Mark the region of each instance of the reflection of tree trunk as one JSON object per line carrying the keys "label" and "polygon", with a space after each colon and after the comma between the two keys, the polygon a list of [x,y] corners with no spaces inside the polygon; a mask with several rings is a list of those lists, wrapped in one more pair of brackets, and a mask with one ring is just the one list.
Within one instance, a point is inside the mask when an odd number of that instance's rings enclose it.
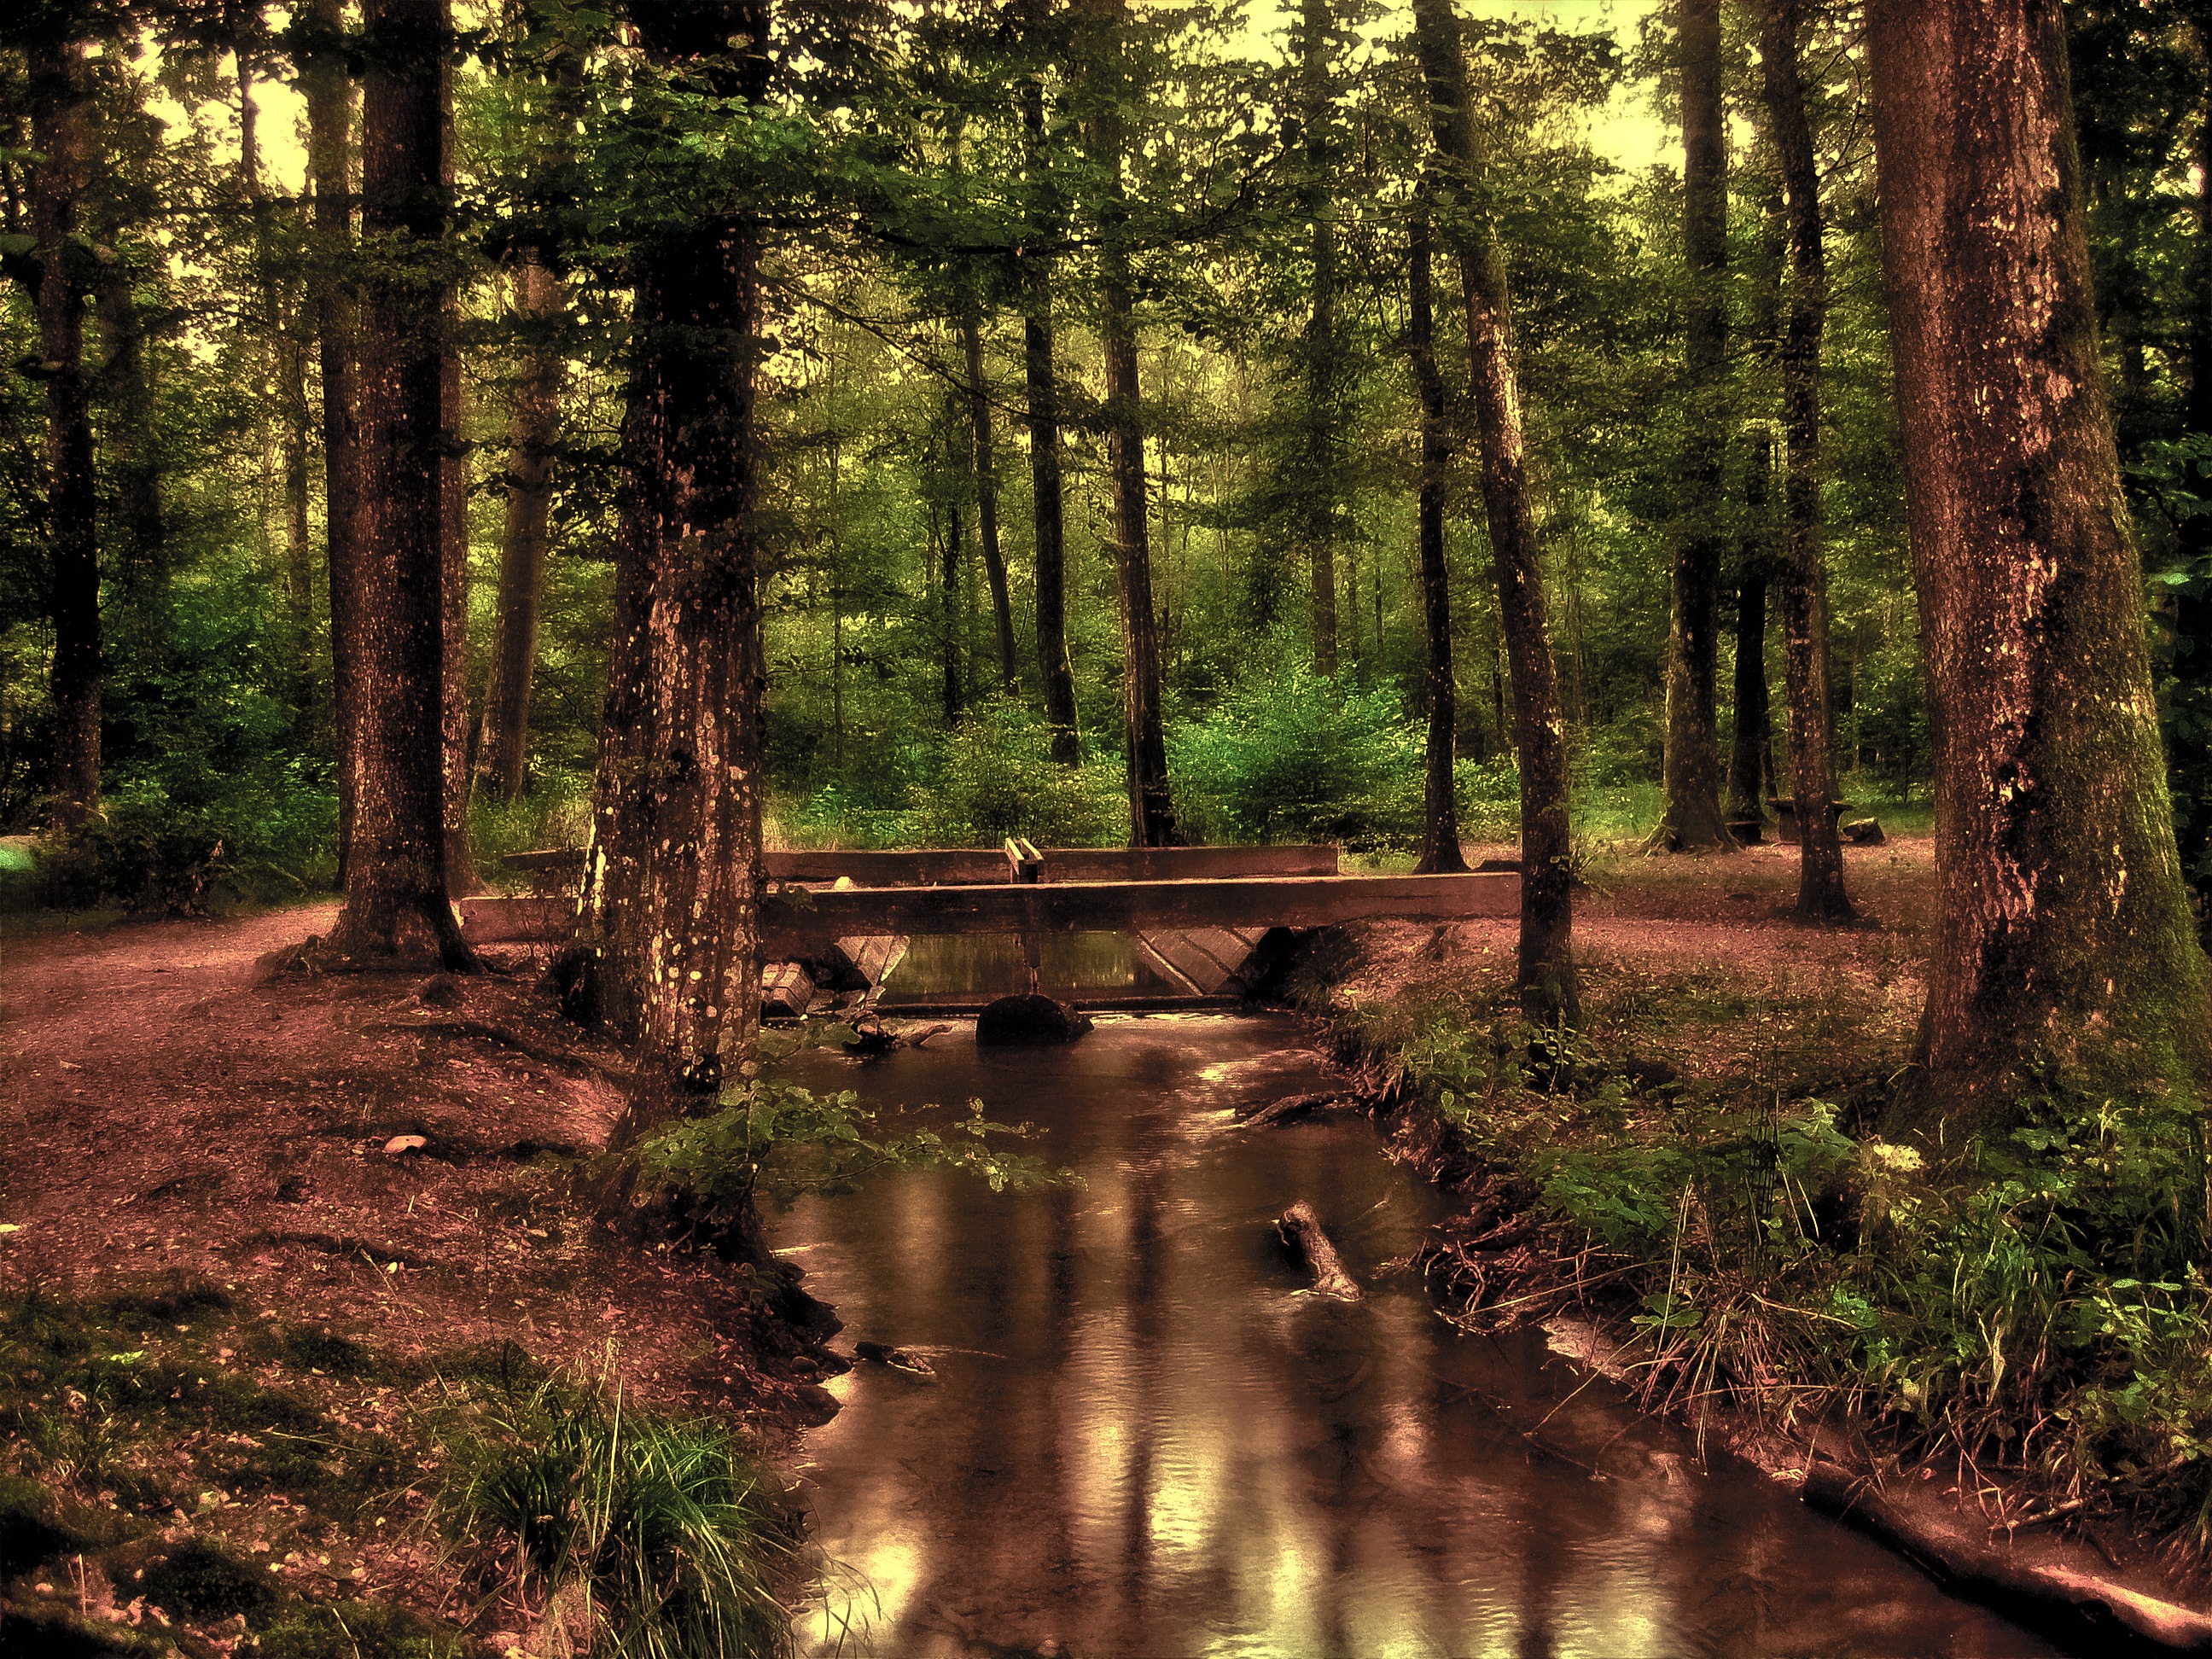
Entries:
{"label": "reflection of tree trunk", "polygon": [[551,336],[564,302],[563,283],[543,262],[532,258],[524,264],[517,277],[517,320],[524,340],[509,420],[505,512],[496,604],[495,637],[485,691],[477,762],[483,778],[501,800],[520,798],[526,783],[530,701],[541,618],[544,574],[550,545],[549,528],[563,372],[562,353]]}
{"label": "reflection of tree trunk", "polygon": [[1761,50],[1772,132],[1784,179],[1789,217],[1791,286],[1782,353],[1787,456],[1785,503],[1787,544],[1783,591],[1792,779],[1801,841],[1801,878],[1796,914],[1803,921],[1844,921],[1855,915],[1845,889],[1837,823],[1826,805],[1835,798],[1830,710],[1825,564],[1821,544],[1820,359],[1826,292],[1816,161],[1806,117],[1798,63],[1799,0],[1769,0]]}
{"label": "reflection of tree trunk", "polygon": [[1095,0],[1102,62],[1109,64],[1093,118],[1092,143],[1109,182],[1100,228],[1106,429],[1113,500],[1113,538],[1122,623],[1125,751],[1132,846],[1165,846],[1175,841],[1162,719],[1156,615],[1153,609],[1137,349],[1121,179],[1123,162],[1123,37],[1128,24],[1126,0]]}
{"label": "reflection of tree trunk", "polygon": [[1420,407],[1420,467],[1417,508],[1419,558],[1427,653],[1425,690],[1428,718],[1425,757],[1425,808],[1423,843],[1416,873],[1460,872],[1467,868],[1460,842],[1454,777],[1456,702],[1452,653],[1450,597],[1443,524],[1444,472],[1449,459],[1446,399],[1434,349],[1431,232],[1424,204],[1413,222],[1410,254],[1409,354]]}
{"label": "reflection of tree trunk", "polygon": [[[1328,50],[1333,27],[1329,0],[1302,0],[1302,113],[1305,129],[1305,209],[1310,226],[1312,276],[1311,307],[1307,328],[1304,476],[1293,483],[1300,530],[1310,559],[1313,659],[1318,673],[1334,674],[1338,659],[1338,621],[1334,549],[1337,530],[1336,424],[1340,400],[1335,321],[1336,256],[1329,186],[1328,131],[1331,94]],[[1355,635],[1358,617],[1356,586],[1352,616]]]}
{"label": "reflection of tree trunk", "polygon": [[972,433],[972,459],[980,550],[992,600],[1001,683],[1010,691],[1018,686],[1018,659],[1006,572],[999,537],[995,463],[988,392],[984,379],[981,324],[972,294],[961,325],[968,381],[967,399]]}
{"label": "reflection of tree trunk", "polygon": [[[623,427],[615,617],[581,921],[599,947],[602,1011],[639,1044],[638,1083],[615,1139],[623,1143],[718,1089],[724,1073],[750,1060],[757,1031],[763,677],[758,599],[757,367],[760,348],[759,228],[749,220],[705,217],[647,236],[634,254],[633,345]],[[689,72],[718,95],[756,102],[765,94],[769,10],[764,0],[638,11],[642,51],[654,64]]]}
{"label": "reflection of tree trunk", "polygon": [[331,939],[348,956],[392,955],[409,919],[425,925],[447,966],[474,967],[474,955],[462,938],[448,888],[447,789],[447,559],[442,451],[449,426],[444,349],[450,325],[448,287],[438,272],[448,227],[447,173],[451,87],[447,0],[366,0],[362,232],[376,253],[364,289],[361,325],[361,510],[356,580],[347,640],[361,700],[349,736],[359,789],[346,855],[346,899]]}
{"label": "reflection of tree trunk", "polygon": [[41,158],[31,167],[31,232],[38,274],[37,310],[46,416],[45,452],[54,642],[49,679],[55,724],[52,788],[56,817],[66,825],[80,823],[96,808],[100,787],[103,672],[98,538],[98,492],[83,354],[82,295],[85,287],[78,220],[90,156],[90,94],[81,44],[34,48],[27,63],[33,141]]}
{"label": "reflection of tree trunk", "polygon": [[308,158],[314,197],[314,234],[308,287],[318,341],[325,473],[326,579],[331,623],[333,698],[339,781],[339,881],[343,886],[359,793],[356,766],[360,695],[352,653],[359,580],[357,546],[357,390],[354,350],[354,308],[349,286],[353,191],[349,175],[349,83],[343,47],[343,0],[307,0],[307,43],[299,57],[300,82],[309,121]]}
{"label": "reflection of tree trunk", "polygon": [[1526,473],[1517,378],[1511,354],[1510,295],[1503,257],[1484,215],[1474,211],[1474,131],[1464,67],[1449,0],[1415,0],[1415,40],[1428,90],[1438,158],[1462,193],[1459,258],[1469,342],[1471,380],[1487,523],[1499,596],[1500,626],[1510,657],[1521,792],[1522,884],[1518,970],[1522,1006],[1532,1019],[1572,1021],[1579,1008],[1571,940],[1571,864],[1568,775],[1558,677],[1548,637],[1541,557]]}
{"label": "reflection of tree trunk", "polygon": [[2142,618],[2141,579],[2099,365],[2061,9],[2045,0],[1879,0],[1868,9],[1883,246],[1936,781],[1936,934],[1919,1045],[1922,1081],[1895,1125],[1960,1147],[1962,1135],[2014,1121],[2027,1081],[2056,1062],[2097,1095],[2144,1088],[2199,1100],[2212,1008],[2179,872]]}
{"label": "reflection of tree trunk", "polygon": [[[1044,708],[1054,762],[1069,767],[1081,764],[1081,749],[1077,707],[1066,635],[1065,548],[1059,411],[1049,263],[1042,254],[1026,251],[1020,260],[1025,298],[1025,369],[1032,484],[1036,636]],[[1020,94],[1032,180],[1042,185],[1049,168],[1044,158],[1044,109],[1042,82],[1035,74],[1024,80]]]}
{"label": "reflection of tree trunk", "polygon": [[1653,850],[1734,848],[1719,809],[1716,699],[1725,409],[1726,143],[1722,105],[1719,0],[1678,0],[1681,58],[1681,100],[1684,146],[1684,242],[1690,277],[1687,327],[1688,437],[1683,465],[1686,499],[1674,568],[1666,696],[1665,812],[1648,846]]}

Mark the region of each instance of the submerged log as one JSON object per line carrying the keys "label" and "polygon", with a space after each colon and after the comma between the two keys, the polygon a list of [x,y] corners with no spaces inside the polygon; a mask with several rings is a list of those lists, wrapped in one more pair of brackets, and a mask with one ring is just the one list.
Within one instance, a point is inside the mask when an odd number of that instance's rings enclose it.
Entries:
{"label": "submerged log", "polygon": [[1277,1230],[1285,1243],[1303,1255],[1314,1273],[1316,1292],[1352,1303],[1361,1299],[1361,1291],[1346,1269],[1316,1212],[1305,1200],[1297,1201],[1277,1219]]}
{"label": "submerged log", "polygon": [[2021,1560],[2009,1550],[1971,1536],[1966,1531],[1887,1498],[1870,1480],[1829,1462],[1816,1461],[1808,1466],[1799,1495],[1808,1505],[1873,1534],[1954,1589],[2049,1634],[2063,1633],[2071,1646],[2094,1644],[2097,1652],[2137,1650],[2212,1653],[2212,1617],[2088,1574]]}
{"label": "submerged log", "polygon": [[857,1359],[878,1364],[918,1376],[934,1376],[934,1368],[925,1358],[894,1345],[864,1340],[855,1342],[854,1353]]}
{"label": "submerged log", "polygon": [[1328,1111],[1346,1108],[1351,1104],[1340,1091],[1327,1091],[1282,1097],[1270,1101],[1252,1103],[1232,1109],[1235,1115],[1248,1127],[1269,1127],[1298,1121]]}

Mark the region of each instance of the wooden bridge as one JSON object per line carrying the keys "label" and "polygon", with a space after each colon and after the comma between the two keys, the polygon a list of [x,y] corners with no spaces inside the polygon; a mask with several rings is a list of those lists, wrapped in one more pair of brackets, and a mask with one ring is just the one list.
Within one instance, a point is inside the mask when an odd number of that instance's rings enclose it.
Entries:
{"label": "wooden bridge", "polygon": [[[817,995],[860,991],[872,1001],[914,935],[997,934],[1020,936],[1033,970],[1038,940],[1054,934],[1109,933],[1129,935],[1137,953],[1176,993],[1168,998],[1084,998],[1086,1007],[1199,1006],[1241,1000],[1291,942],[1295,930],[1382,917],[1441,921],[1517,914],[1518,872],[1377,876],[1340,874],[1337,848],[1326,847],[1039,849],[1013,840],[1002,850],[769,853],[773,892],[763,902],[764,998],[773,1014],[802,1014]],[[562,891],[462,901],[466,933],[478,942],[559,938],[570,924],[578,852],[512,854],[508,866]]]}

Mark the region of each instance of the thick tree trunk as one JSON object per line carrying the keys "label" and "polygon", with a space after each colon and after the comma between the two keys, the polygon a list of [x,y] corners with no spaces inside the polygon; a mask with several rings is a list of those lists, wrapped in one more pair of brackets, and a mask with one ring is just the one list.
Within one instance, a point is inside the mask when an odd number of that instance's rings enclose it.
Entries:
{"label": "thick tree trunk", "polygon": [[353,652],[361,586],[358,547],[358,402],[351,270],[353,190],[349,175],[350,87],[343,43],[343,0],[307,0],[307,39],[299,58],[300,80],[308,121],[308,163],[314,195],[313,255],[309,268],[309,294],[318,346],[325,471],[326,586],[331,621],[333,714],[338,761],[340,885],[344,885],[359,795],[357,726],[362,698]]}
{"label": "thick tree trunk", "polygon": [[82,296],[89,284],[88,254],[79,236],[80,207],[90,161],[91,96],[83,47],[73,43],[33,49],[27,63],[33,141],[41,158],[30,170],[30,228],[38,276],[37,314],[46,416],[45,454],[54,645],[49,679],[55,720],[51,794],[56,821],[74,827],[96,811],[100,786],[103,668],[98,535],[98,492],[83,354]]}
{"label": "thick tree trunk", "polygon": [[[1025,301],[1024,330],[1026,389],[1033,501],[1036,629],[1043,703],[1054,763],[1079,767],[1082,757],[1078,712],[1066,631],[1065,548],[1060,421],[1049,261],[1035,249],[1024,249],[1020,262]],[[1041,193],[1049,186],[1049,164],[1045,156],[1044,91],[1038,75],[1024,80],[1021,91],[1028,161],[1033,190]],[[1048,234],[1041,224],[1030,234]]]}
{"label": "thick tree trunk", "polygon": [[450,323],[442,244],[449,234],[446,159],[451,88],[447,0],[366,0],[362,232],[374,255],[363,295],[361,331],[359,541],[347,640],[360,701],[348,736],[359,791],[345,855],[346,901],[331,937],[334,949],[354,957],[390,957],[402,949],[410,921],[421,923],[447,967],[472,969],[476,958],[462,937],[447,884],[447,556],[442,453],[449,425],[443,348]]}
{"label": "thick tree trunk", "polygon": [[1781,353],[1787,450],[1785,483],[1786,551],[1782,583],[1793,793],[1800,836],[1800,889],[1795,915],[1804,922],[1844,922],[1856,916],[1846,890],[1836,817],[1826,807],[1836,798],[1830,701],[1822,501],[1820,378],[1826,287],[1818,168],[1804,105],[1797,48],[1802,0],[1768,0],[1760,46],[1770,123],[1784,180],[1790,231],[1790,295]]}
{"label": "thick tree trunk", "polygon": [[972,294],[961,324],[967,379],[966,396],[972,434],[972,465],[981,554],[992,600],[1001,684],[1011,692],[1018,687],[1018,649],[1012,613],[1007,575],[999,535],[995,459],[988,391],[984,377],[981,319]]}
{"label": "thick tree trunk", "polygon": [[563,356],[550,337],[564,302],[563,283],[542,261],[526,260],[517,278],[517,319],[523,339],[508,426],[505,514],[497,595],[496,635],[485,693],[477,762],[481,776],[501,800],[514,801],[526,786],[529,709],[541,618],[544,573],[550,546],[549,531],[563,374]]}
{"label": "thick tree trunk", "polygon": [[1484,216],[1474,210],[1474,131],[1464,67],[1449,0],[1414,0],[1415,40],[1433,113],[1434,139],[1441,166],[1462,197],[1457,222],[1466,227],[1458,248],[1470,351],[1470,375],[1486,518],[1498,591],[1500,624],[1511,670],[1514,732],[1520,772],[1522,882],[1518,969],[1521,1006],[1532,1020],[1573,1023],[1578,1017],[1578,993],[1572,951],[1569,782],[1558,676],[1548,636],[1540,549],[1527,477],[1517,378],[1511,351],[1510,296],[1503,257]]}
{"label": "thick tree trunk", "polygon": [[1726,137],[1722,101],[1720,0],[1678,0],[1684,148],[1684,242],[1689,279],[1686,355],[1687,431],[1682,465],[1684,498],[1674,568],[1667,672],[1663,816],[1647,846],[1653,851],[1734,848],[1721,811],[1717,714],[1718,598],[1725,536],[1723,525],[1726,408]]}
{"label": "thick tree trunk", "polygon": [[1337,481],[1339,473],[1337,427],[1340,413],[1342,372],[1336,326],[1336,258],[1328,140],[1331,111],[1329,48],[1334,27],[1328,0],[1301,0],[1301,100],[1305,143],[1305,210],[1309,223],[1311,264],[1311,304],[1305,337],[1305,409],[1301,477],[1292,482],[1301,539],[1306,545],[1310,579],[1312,653],[1316,672],[1334,675],[1339,658],[1335,553],[1338,524]]}
{"label": "thick tree trunk", "polygon": [[1113,505],[1113,550],[1117,574],[1122,636],[1124,736],[1132,846],[1173,845],[1175,829],[1164,747],[1156,616],[1153,607],[1137,349],[1121,179],[1123,163],[1123,100],[1130,94],[1121,57],[1128,18],[1126,0],[1090,0],[1097,21],[1101,80],[1092,118],[1092,149],[1108,182],[1101,222],[1102,340],[1106,385],[1103,419],[1107,434]]}
{"label": "thick tree trunk", "polygon": [[1409,355],[1420,408],[1420,462],[1417,514],[1426,650],[1425,699],[1428,706],[1425,763],[1424,837],[1416,873],[1462,872],[1468,868],[1460,840],[1454,775],[1457,705],[1452,650],[1450,594],[1443,523],[1445,472],[1449,456],[1446,397],[1435,353],[1432,289],[1432,234],[1426,210],[1417,209],[1410,245]]}
{"label": "thick tree trunk", "polygon": [[[638,1085],[616,1139],[627,1140],[735,1076],[753,1054],[759,1013],[759,905],[766,869],[761,839],[763,665],[757,592],[756,376],[761,329],[757,224],[743,219],[705,218],[646,240],[636,250],[632,356],[623,426],[615,623],[581,921],[599,948],[601,1011],[638,1045]],[[768,9],[763,0],[640,14],[640,41],[649,57],[718,95],[756,101],[765,94]]]}
{"label": "thick tree trunk", "polygon": [[1869,13],[1883,243],[1936,776],[1937,903],[1936,944],[1919,1049],[1924,1084],[1899,1109],[1899,1124],[1949,1146],[2015,1118],[2023,1083],[2070,1073],[2094,1089],[2201,1086],[2207,1035],[2206,971],[2186,908],[2164,781],[2142,615],[2141,582],[2100,369],[2059,0],[1877,0]]}
{"label": "thick tree trunk", "polygon": [[1730,822],[1764,822],[1766,789],[1771,786],[1771,703],[1765,657],[1770,573],[1769,488],[1772,464],[1771,442],[1764,430],[1751,433],[1752,453],[1747,474],[1746,502],[1747,526],[1739,552],[1734,698],[1735,709],[1729,762],[1726,816]]}

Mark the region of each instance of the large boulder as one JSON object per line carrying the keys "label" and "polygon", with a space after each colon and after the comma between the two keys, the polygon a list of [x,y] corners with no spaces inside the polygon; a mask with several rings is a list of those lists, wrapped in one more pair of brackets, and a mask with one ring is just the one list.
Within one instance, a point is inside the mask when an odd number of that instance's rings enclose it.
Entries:
{"label": "large boulder", "polygon": [[1069,1006],[1042,994],[1024,994],[1003,997],[987,1006],[977,1018],[976,1040],[979,1046],[1054,1045],[1070,1043],[1093,1028],[1091,1018]]}

